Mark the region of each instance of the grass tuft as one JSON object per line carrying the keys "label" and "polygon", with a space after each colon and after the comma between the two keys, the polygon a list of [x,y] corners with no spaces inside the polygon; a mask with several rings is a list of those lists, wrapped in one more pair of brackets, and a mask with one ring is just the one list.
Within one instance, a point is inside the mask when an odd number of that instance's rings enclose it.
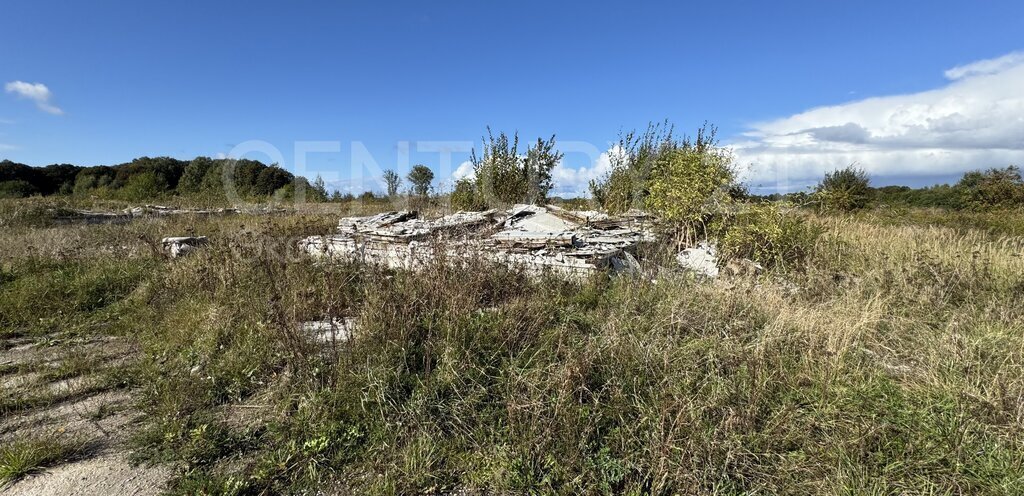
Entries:
{"label": "grass tuft", "polygon": [[0,448],[0,483],[11,483],[27,475],[40,470],[72,459],[83,451],[83,446],[80,442],[63,438],[53,437],[46,437],[42,438],[32,438],[16,440]]}

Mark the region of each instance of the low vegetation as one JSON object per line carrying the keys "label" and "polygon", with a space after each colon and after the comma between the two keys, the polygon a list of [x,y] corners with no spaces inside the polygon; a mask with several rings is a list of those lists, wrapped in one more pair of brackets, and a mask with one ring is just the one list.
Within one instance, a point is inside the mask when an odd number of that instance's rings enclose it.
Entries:
{"label": "low vegetation", "polygon": [[[527,277],[515,269],[474,262],[464,266],[438,263],[422,274],[351,265],[318,265],[294,252],[295,236],[328,232],[343,211],[311,210],[270,217],[152,219],[111,226],[12,227],[3,235],[3,327],[8,335],[42,335],[58,330],[89,335],[114,333],[137,341],[141,360],[131,371],[146,419],[135,439],[138,456],[152,462],[172,462],[179,473],[170,489],[178,494],[288,492],[316,488],[369,494],[426,493],[465,490],[514,493],[964,492],[1015,493],[1024,477],[1019,397],[1024,393],[1024,266],[1021,241],[976,228],[889,222],[879,215],[828,216],[755,205],[736,211],[721,242],[726,254],[773,260],[767,272],[708,284],[649,262],[640,277],[575,281]],[[353,317],[360,324],[354,341],[322,347],[298,332],[301,321]],[[142,239],[182,232],[209,234],[211,245],[185,259],[168,260],[149,249]],[[652,254],[674,248],[671,242],[644,248]]]}
{"label": "low vegetation", "polygon": [[22,439],[10,442],[0,448],[0,485],[9,483],[31,473],[68,460],[80,453],[83,447],[79,442],[58,437]]}

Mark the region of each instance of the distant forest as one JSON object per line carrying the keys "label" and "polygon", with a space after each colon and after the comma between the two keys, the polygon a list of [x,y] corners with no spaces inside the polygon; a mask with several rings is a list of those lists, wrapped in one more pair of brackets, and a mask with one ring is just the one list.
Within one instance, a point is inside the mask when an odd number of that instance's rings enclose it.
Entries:
{"label": "distant forest", "polygon": [[207,157],[198,157],[189,161],[165,157],[142,157],[123,164],[108,166],[104,165],[87,167],[63,164],[34,167],[6,160],[0,162],[0,198],[17,198],[34,196],[65,195],[93,196],[134,201],[141,201],[176,195],[185,196],[202,196],[221,200],[227,197],[224,186],[225,175],[234,179],[235,193],[241,198],[293,198],[297,187],[304,187],[307,199],[317,201],[326,200],[326,192],[320,179],[311,185],[305,177],[297,176],[275,165],[267,165],[255,160],[214,159]]}

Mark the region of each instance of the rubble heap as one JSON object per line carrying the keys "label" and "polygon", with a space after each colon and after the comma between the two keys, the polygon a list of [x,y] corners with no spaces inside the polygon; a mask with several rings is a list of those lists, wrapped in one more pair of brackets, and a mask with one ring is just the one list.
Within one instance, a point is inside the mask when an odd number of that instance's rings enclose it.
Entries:
{"label": "rubble heap", "polygon": [[639,242],[652,237],[643,216],[611,218],[603,214],[593,216],[551,207],[517,205],[507,211],[461,212],[434,219],[423,219],[414,211],[387,212],[371,216],[342,218],[336,235],[306,237],[300,246],[312,255],[384,265],[389,267],[414,269],[422,266],[441,250],[446,256],[454,259],[481,256],[499,263],[521,266],[533,272],[554,271],[569,275],[581,275],[600,270],[629,271],[638,269],[638,265],[632,253]]}
{"label": "rubble heap", "polygon": [[128,208],[115,212],[98,211],[79,209],[65,209],[55,212],[54,218],[57,222],[64,223],[82,222],[88,224],[119,223],[126,223],[140,217],[167,217],[180,215],[205,216],[221,216],[245,213],[255,215],[275,214],[285,212],[284,208],[266,207],[258,207],[245,209],[233,208],[199,209],[191,209],[157,205],[145,205],[141,206]]}

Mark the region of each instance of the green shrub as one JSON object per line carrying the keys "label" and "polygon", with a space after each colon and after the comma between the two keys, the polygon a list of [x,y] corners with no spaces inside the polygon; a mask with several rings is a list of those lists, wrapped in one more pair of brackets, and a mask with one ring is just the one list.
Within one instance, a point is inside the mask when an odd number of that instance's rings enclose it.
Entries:
{"label": "green shrub", "polygon": [[643,208],[677,226],[706,224],[722,204],[730,201],[730,191],[740,191],[734,181],[735,177],[730,154],[717,146],[715,127],[706,125],[698,129],[695,139],[685,136],[680,139],[674,138],[672,125],[664,124],[650,124],[643,134],[632,132],[620,138],[619,143],[611,155],[612,171],[602,178],[591,182],[590,189],[596,203],[611,213],[620,213],[633,208]]}
{"label": "green shrub", "polygon": [[117,191],[117,196],[122,199],[137,202],[144,202],[159,198],[170,188],[164,183],[162,183],[156,174],[152,172],[145,172],[130,177],[122,188]]}
{"label": "green shrub", "polygon": [[730,157],[723,151],[683,147],[664,151],[658,156],[654,163],[648,186],[649,191],[645,203],[649,211],[667,221],[675,223],[700,223],[710,215],[719,211],[720,207],[729,201],[728,189],[734,178],[734,174],[730,166]]}
{"label": "green shrub", "polygon": [[721,240],[720,249],[727,258],[746,258],[762,264],[768,268],[781,268],[797,266],[805,261],[820,233],[819,229],[811,225],[796,213],[784,211],[774,204],[766,203],[751,207],[734,218]]}
{"label": "green shrub", "polygon": [[846,168],[827,173],[821,183],[816,187],[815,198],[819,206],[823,211],[836,212],[848,212],[866,208],[871,200],[872,191],[869,184],[869,178],[864,170],[851,165]]}
{"label": "green shrub", "polygon": [[[643,208],[647,193],[647,183],[650,178],[654,162],[661,153],[678,148],[682,144],[673,137],[674,127],[666,122],[656,124],[651,123],[643,133],[632,131],[620,137],[618,143],[609,154],[612,170],[602,178],[590,182],[589,187],[595,202],[610,213],[621,213],[634,208]],[[697,132],[702,136],[703,129]],[[713,139],[713,130],[709,136]]]}
{"label": "green shrub", "polygon": [[474,181],[470,179],[465,178],[457,181],[450,197],[451,208],[463,211],[470,211],[483,210],[486,206],[476,189]]}
{"label": "green shrub", "polygon": [[32,184],[27,181],[21,180],[14,180],[12,181],[8,181],[0,182],[0,198],[22,198],[31,196],[38,193],[38,191]]}
{"label": "green shrub", "polygon": [[514,134],[511,140],[504,132],[495,137],[488,127],[488,135],[484,140],[483,154],[479,158],[474,151],[471,157],[475,174],[476,192],[482,202],[491,207],[502,207],[517,203],[543,204],[547,202],[547,196],[553,186],[551,171],[560,161],[563,155],[555,150],[555,136],[546,141],[538,138],[536,143],[527,149],[525,154],[520,153],[518,134]]}
{"label": "green shrub", "polygon": [[961,207],[976,210],[986,210],[1002,208],[1013,208],[1024,205],[1024,181],[1019,168],[1015,166],[1010,166],[1003,169],[992,168],[986,171],[974,171],[966,173],[956,185],[956,189],[960,191]]}

